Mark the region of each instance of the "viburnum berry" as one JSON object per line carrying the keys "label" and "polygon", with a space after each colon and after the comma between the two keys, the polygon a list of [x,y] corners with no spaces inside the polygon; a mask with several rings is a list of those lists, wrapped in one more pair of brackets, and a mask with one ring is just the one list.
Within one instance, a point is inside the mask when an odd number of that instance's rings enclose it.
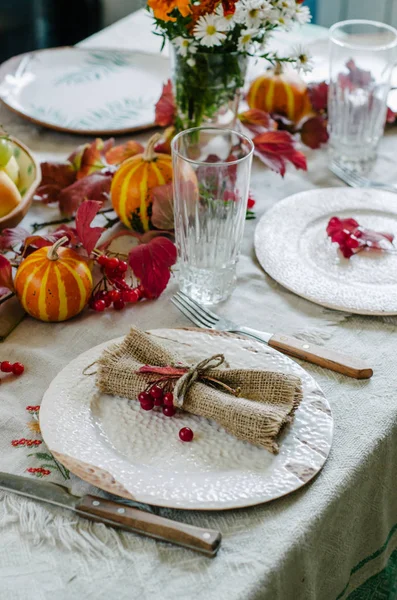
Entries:
{"label": "viburnum berry", "polygon": [[172,406],[163,406],[163,407],[162,411],[165,416],[170,417],[174,416],[176,411],[174,407]]}
{"label": "viburnum berry", "polygon": [[179,435],[180,439],[184,442],[189,442],[193,440],[194,435],[193,431],[189,428],[188,427],[184,427],[179,431]]}
{"label": "viburnum berry", "polygon": [[105,303],[106,307],[109,307],[111,305],[112,301],[109,295],[111,293],[106,291],[102,299]]}
{"label": "viburnum berry", "polygon": [[125,261],[119,260],[119,264],[117,268],[117,272],[120,274],[121,274],[125,273],[128,269],[128,263]]}
{"label": "viburnum berry", "polygon": [[155,399],[154,402],[154,406],[158,407],[162,407],[163,405],[163,398],[162,396],[160,397]]}
{"label": "viburnum berry", "polygon": [[19,362],[17,362],[12,365],[12,370],[13,374],[18,376],[23,374],[25,368],[23,364]]}
{"label": "viburnum berry", "polygon": [[115,310],[122,310],[125,306],[125,302],[120,298],[113,302],[113,306]]}
{"label": "viburnum berry", "polygon": [[174,398],[172,392],[168,392],[164,394],[163,402],[165,406],[172,406],[174,405],[173,400],[174,402]]}
{"label": "viburnum berry", "polygon": [[131,289],[129,290],[125,290],[121,292],[121,296],[123,300],[127,303],[133,303],[138,302],[140,298],[140,294],[138,290],[139,289]]}
{"label": "viburnum berry", "polygon": [[144,391],[145,392],[141,392],[138,396],[138,399],[140,403],[145,402],[152,401],[152,398],[149,393]]}
{"label": "viburnum berry", "polygon": [[5,373],[11,373],[13,369],[13,364],[8,361],[2,361],[0,365],[0,370]]}
{"label": "viburnum berry", "polygon": [[149,392],[152,398],[156,399],[161,398],[163,398],[163,391],[161,387],[155,384],[150,388]]}
{"label": "viburnum berry", "polygon": [[105,255],[100,255],[97,260],[98,264],[102,266],[106,266],[108,261],[108,257]]}
{"label": "viburnum berry", "polygon": [[112,290],[108,292],[108,296],[111,302],[114,302],[120,299],[121,297],[121,295],[119,291],[117,290]]}
{"label": "viburnum berry", "polygon": [[93,309],[98,312],[102,312],[105,310],[106,306],[106,304],[104,300],[100,299],[101,300],[95,300],[93,304]]}
{"label": "viburnum berry", "polygon": [[154,402],[153,399],[148,400],[150,401],[141,402],[141,407],[143,410],[148,411],[152,410],[154,406]]}
{"label": "viburnum berry", "polygon": [[106,268],[110,270],[115,270],[119,267],[120,263],[120,260],[116,257],[110,257],[112,258],[108,258],[106,264]]}

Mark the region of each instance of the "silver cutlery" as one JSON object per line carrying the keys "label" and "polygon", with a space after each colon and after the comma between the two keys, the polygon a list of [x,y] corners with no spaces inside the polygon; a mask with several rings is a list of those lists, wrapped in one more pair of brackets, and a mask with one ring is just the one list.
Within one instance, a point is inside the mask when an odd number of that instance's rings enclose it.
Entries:
{"label": "silver cutlery", "polygon": [[215,556],[220,546],[221,540],[221,533],[214,530],[201,528],[185,524],[155,515],[126,505],[90,495],[79,497],[72,495],[65,486],[0,472],[0,489],[72,510],[80,516],[131,532],[140,534],[163,541],[168,542],[194,550],[211,557]]}
{"label": "silver cutlery", "polygon": [[355,188],[367,188],[378,189],[392,192],[397,194],[397,186],[391,184],[383,183],[379,181],[372,180],[342,167],[341,166],[332,164],[330,167],[330,169],[337,177],[343,181],[348,185]]}
{"label": "silver cutlery", "polygon": [[223,318],[201,305],[181,291],[171,298],[172,303],[191,321],[199,328],[242,334],[264,343],[285,354],[313,363],[356,379],[369,379],[373,374],[373,370],[363,361],[317,345],[282,334],[272,334],[245,327]]}

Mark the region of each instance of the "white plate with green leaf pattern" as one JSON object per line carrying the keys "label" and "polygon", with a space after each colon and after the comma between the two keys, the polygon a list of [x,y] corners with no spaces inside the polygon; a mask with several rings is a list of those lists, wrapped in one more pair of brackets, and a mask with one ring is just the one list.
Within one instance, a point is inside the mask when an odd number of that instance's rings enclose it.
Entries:
{"label": "white plate with green leaf pattern", "polygon": [[33,122],[57,130],[92,135],[109,135],[129,132],[151,127],[154,123],[155,104],[160,97],[163,83],[169,76],[169,61],[164,56],[139,52],[113,49],[98,49],[71,47],[64,47],[37,51],[14,57],[2,64],[0,68],[0,99],[13,111]]}

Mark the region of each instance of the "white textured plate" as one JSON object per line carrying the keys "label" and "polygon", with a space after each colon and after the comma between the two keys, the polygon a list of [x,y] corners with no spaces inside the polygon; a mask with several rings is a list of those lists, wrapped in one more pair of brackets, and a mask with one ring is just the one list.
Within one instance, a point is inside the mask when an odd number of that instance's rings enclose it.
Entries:
{"label": "white textured plate", "polygon": [[[239,339],[229,334],[212,334],[198,330],[162,330],[152,331],[164,344],[171,344],[189,362],[194,362],[222,351],[231,366],[269,369],[299,375],[303,381],[304,397],[292,425],[286,428],[281,441],[280,453],[275,457],[264,449],[238,440],[210,420],[179,412],[173,419],[154,411],[141,411],[139,403],[95,392],[95,376],[83,376],[83,369],[95,361],[105,348],[117,340],[95,347],[72,361],[53,381],[44,396],[40,412],[40,425],[45,442],[58,459],[79,476],[101,488],[124,497],[155,505],[187,509],[221,510],[252,505],[272,500],[298,489],[310,480],[323,466],[330,450],[333,428],[333,421],[329,405],[314,379],[296,363],[283,355],[257,342]],[[196,435],[192,443],[182,443],[177,435],[182,426],[190,426]]]}
{"label": "white textured plate", "polygon": [[353,217],[363,226],[371,229],[393,233],[397,240],[397,196],[392,193],[375,190],[340,188],[330,188],[307,191],[291,196],[273,206],[263,217],[256,228],[255,237],[255,248],[258,259],[265,271],[279,283],[296,294],[323,306],[352,313],[374,315],[397,315],[397,253],[362,252],[346,260],[340,253],[336,244],[332,244],[326,233],[327,223],[332,216],[343,218]]}
{"label": "white textured plate", "polygon": [[125,50],[66,47],[26,53],[8,60],[0,68],[0,98],[9,108],[33,122],[58,130],[84,134],[115,134],[137,130],[153,126],[155,105],[161,94],[162,84],[167,78],[169,67],[168,59],[160,55]]}

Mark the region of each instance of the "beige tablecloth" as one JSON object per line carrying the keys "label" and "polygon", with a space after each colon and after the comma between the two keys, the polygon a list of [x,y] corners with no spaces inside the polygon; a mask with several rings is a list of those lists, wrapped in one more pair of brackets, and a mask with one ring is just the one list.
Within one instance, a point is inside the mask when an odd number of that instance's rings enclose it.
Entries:
{"label": "beige tablecloth", "polygon": [[[182,549],[88,523],[66,512],[6,494],[0,494],[0,600],[76,600],[204,598],[208,600],[333,600],[346,597],[379,599],[371,589],[384,591],[382,598],[393,598],[393,565],[397,563],[397,494],[396,489],[397,437],[397,318],[358,317],[324,309],[287,292],[265,275],[255,259],[253,244],[256,221],[248,221],[246,227],[237,288],[232,297],[220,309],[225,316],[267,331],[281,331],[349,352],[370,362],[376,373],[371,381],[356,381],[311,365],[304,365],[315,376],[331,403],[335,424],[334,445],[324,469],[314,481],[296,493],[269,504],[243,510],[212,513],[160,510],[161,514],[193,524],[221,529],[224,541],[218,556],[212,560]],[[40,438],[34,428],[33,407],[40,404],[43,392],[56,374],[74,357],[98,343],[124,334],[132,323],[142,328],[187,326],[187,321],[168,301],[176,286],[173,281],[161,299],[120,312],[109,311],[101,315],[87,312],[80,318],[61,324],[46,324],[27,319],[1,345],[1,358],[25,362],[27,369],[25,376],[0,386],[0,470],[26,475],[26,469],[40,467],[40,460],[27,454],[46,449],[28,446],[26,440]],[[284,180],[256,163],[251,187],[257,200],[258,219],[272,204],[292,193],[319,187],[343,185],[328,172],[326,150],[308,153],[309,170],[307,174],[290,169]],[[66,156],[82,139],[30,126],[1,107],[0,120],[11,133],[21,138],[41,158]],[[140,14],[89,41],[93,45],[151,45]],[[392,132],[382,143],[379,169],[392,178],[395,162],[396,135]],[[56,209],[34,206],[29,221],[57,218]],[[77,494],[87,491],[88,486],[73,477],[67,482]],[[55,468],[47,478],[61,482],[63,477]],[[365,591],[352,592],[372,576]]]}

